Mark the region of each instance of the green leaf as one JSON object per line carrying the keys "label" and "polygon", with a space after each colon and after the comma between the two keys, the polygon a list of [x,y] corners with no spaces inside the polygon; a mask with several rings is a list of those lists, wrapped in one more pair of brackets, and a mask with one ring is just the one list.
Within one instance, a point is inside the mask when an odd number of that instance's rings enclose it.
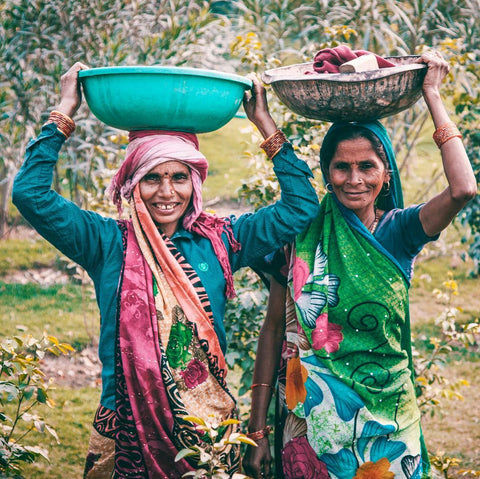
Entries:
{"label": "green leaf", "polygon": [[51,435],[55,438],[57,444],[60,444],[60,441],[58,436],[54,428],[51,426],[47,424],[45,424],[45,428],[50,434]]}
{"label": "green leaf", "polygon": [[49,459],[48,451],[45,449],[39,446],[24,446],[25,450],[26,450],[36,455],[39,455],[46,459],[49,463],[50,462]]}
{"label": "green leaf", "polygon": [[198,455],[198,452],[194,450],[187,448],[180,450],[179,452],[176,456],[175,458],[175,462],[177,462],[182,459],[189,456]]}
{"label": "green leaf", "polygon": [[47,394],[45,390],[41,387],[40,387],[38,388],[37,389],[37,399],[40,403],[45,404],[47,401]]}
{"label": "green leaf", "polygon": [[0,398],[2,398],[2,400],[6,400],[7,402],[11,402],[14,400],[18,399],[20,392],[19,388],[14,384],[10,382],[0,382]]}
{"label": "green leaf", "polygon": [[24,389],[24,397],[26,400],[30,400],[32,397],[35,391],[35,387],[29,387]]}

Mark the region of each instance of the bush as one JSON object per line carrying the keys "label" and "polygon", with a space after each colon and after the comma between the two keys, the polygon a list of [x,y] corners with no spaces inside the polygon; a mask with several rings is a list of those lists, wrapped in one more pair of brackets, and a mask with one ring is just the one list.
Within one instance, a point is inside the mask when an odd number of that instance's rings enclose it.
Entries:
{"label": "bush", "polygon": [[34,431],[41,433],[49,432],[59,442],[55,430],[42,419],[36,412],[37,405],[45,404],[54,408],[54,404],[49,396],[49,392],[52,386],[51,382],[45,383],[44,375],[40,367],[41,360],[48,353],[56,355],[67,354],[74,350],[70,345],[58,342],[56,338],[45,334],[43,338],[38,340],[31,336],[17,336],[3,340],[0,345],[0,477],[22,478],[22,463],[34,463],[40,456],[48,461],[48,451],[39,444],[35,446],[24,445],[23,440],[27,435]]}

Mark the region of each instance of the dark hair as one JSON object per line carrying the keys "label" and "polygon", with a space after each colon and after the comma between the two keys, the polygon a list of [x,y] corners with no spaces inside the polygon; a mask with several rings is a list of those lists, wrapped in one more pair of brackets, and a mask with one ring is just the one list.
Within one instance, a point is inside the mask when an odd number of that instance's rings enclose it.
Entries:
{"label": "dark hair", "polygon": [[325,179],[328,179],[328,174],[329,166],[340,142],[347,140],[353,140],[361,138],[367,139],[371,144],[373,149],[384,165],[386,170],[390,172],[390,167],[385,150],[381,141],[371,130],[360,125],[354,124],[345,124],[328,133],[327,134],[322,144],[320,152],[320,166]]}

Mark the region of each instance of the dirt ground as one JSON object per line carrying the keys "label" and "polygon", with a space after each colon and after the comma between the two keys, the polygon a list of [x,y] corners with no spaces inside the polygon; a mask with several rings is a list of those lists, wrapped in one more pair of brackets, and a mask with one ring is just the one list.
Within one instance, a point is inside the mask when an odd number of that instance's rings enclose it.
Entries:
{"label": "dirt ground", "polygon": [[101,387],[101,364],[98,358],[97,347],[89,347],[70,356],[49,356],[42,360],[41,368],[47,378],[52,378],[55,384],[59,386],[74,388],[87,387]]}

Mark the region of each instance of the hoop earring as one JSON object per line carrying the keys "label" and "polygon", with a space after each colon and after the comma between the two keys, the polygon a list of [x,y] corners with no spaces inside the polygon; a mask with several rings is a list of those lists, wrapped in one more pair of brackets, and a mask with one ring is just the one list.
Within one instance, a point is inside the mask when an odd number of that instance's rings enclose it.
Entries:
{"label": "hoop earring", "polygon": [[383,188],[385,193],[388,193],[390,190],[390,180],[387,181],[387,182],[383,184]]}
{"label": "hoop earring", "polygon": [[333,191],[333,187],[329,182],[328,184],[327,182],[326,187],[328,193],[332,193]]}

